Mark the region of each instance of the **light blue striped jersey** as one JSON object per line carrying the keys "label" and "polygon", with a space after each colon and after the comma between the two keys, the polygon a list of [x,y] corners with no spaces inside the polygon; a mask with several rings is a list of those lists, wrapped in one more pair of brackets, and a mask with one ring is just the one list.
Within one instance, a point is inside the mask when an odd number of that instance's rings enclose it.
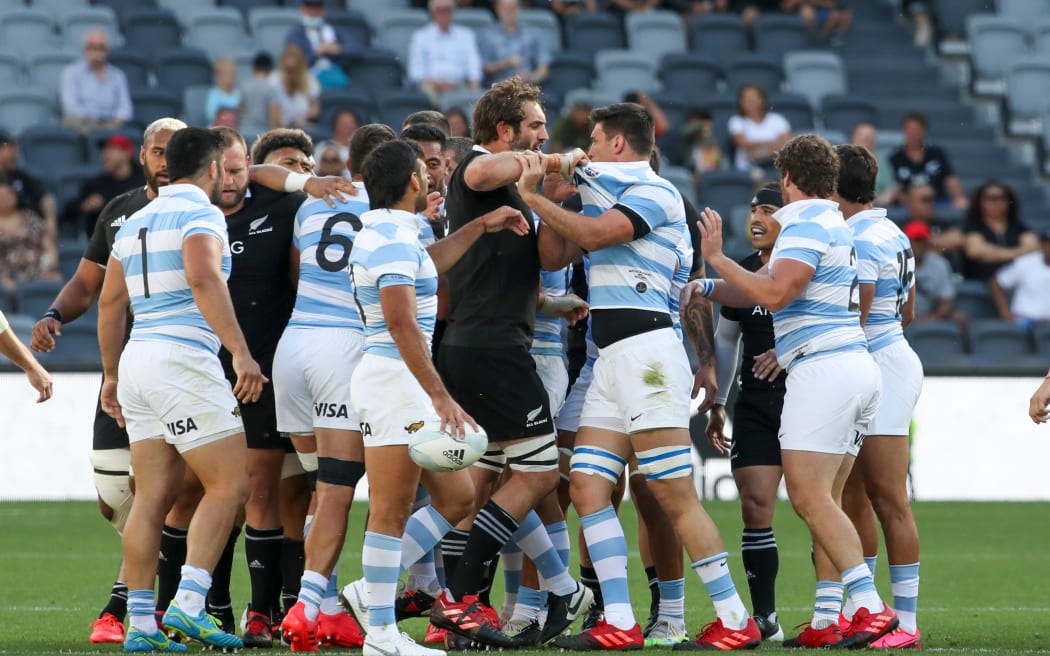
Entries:
{"label": "light blue striped jersey", "polygon": [[[565,323],[563,319],[546,317],[537,311],[535,319],[533,341],[530,351],[531,355],[553,355],[560,356],[564,354],[562,335],[562,330]],[[543,292],[546,296],[564,296],[570,293],[570,286],[571,266],[557,271],[549,271],[541,270],[540,282]],[[538,231],[540,221],[539,217],[533,213],[534,223]]]}
{"label": "light blue striped jersey", "polygon": [[211,203],[206,193],[197,186],[189,184],[176,184],[162,187],[157,198],[130,217],[116,233],[111,256],[119,260],[123,268],[133,314],[135,318],[130,339],[172,341],[217,354],[221,345],[219,339],[200,313],[187,280],[182,254],[183,241],[194,234],[214,235],[222,244],[222,274],[227,279],[231,271],[231,258],[225,218],[220,210]]}
{"label": "light blue striped jersey", "polygon": [[772,250],[768,265],[770,274],[775,277],[777,261],[787,259],[803,262],[814,269],[813,277],[798,297],[780,311],[773,313],[776,352],[779,362],[787,371],[802,358],[848,351],[866,350],[867,344],[859,322],[859,288],[855,250],[851,232],[833,200],[808,199],[791,203],[778,210],[774,216],[781,226],[781,231]]}
{"label": "light blue striped jersey", "polygon": [[419,241],[417,216],[400,210],[373,210],[362,215],[363,229],[357,237],[350,259],[350,276],[353,282],[355,300],[361,311],[365,329],[364,352],[400,360],[401,356],[387,326],[380,301],[380,288],[397,285],[411,285],[415,288],[417,320],[429,346],[436,320],[438,277],[436,268],[427,251]]}
{"label": "light blue striped jersey", "polygon": [[678,257],[678,265],[673,277],[669,297],[669,305],[673,328],[679,339],[683,339],[684,333],[681,325],[680,306],[680,297],[683,289],[688,282],[693,264],[694,249],[690,232],[686,226],[684,237],[679,243],[676,249]]}
{"label": "light blue striped jersey", "polygon": [[669,313],[671,280],[678,265],[677,247],[686,230],[684,205],[680,194],[673,184],[659,177],[646,162],[610,163],[592,163],[576,168],[575,181],[580,191],[584,215],[596,217],[615,207],[626,214],[639,216],[651,230],[640,239],[592,252],[589,284],[591,309],[636,309]]}
{"label": "light blue striped jersey", "polygon": [[857,213],[848,220],[847,224],[853,232],[853,237],[857,254],[859,283],[875,285],[875,295],[864,326],[864,331],[867,338],[869,351],[874,352],[904,339],[901,323],[903,307],[908,300],[914,282],[915,260],[910,241],[906,235],[886,216],[886,209],[875,208]]}
{"label": "light blue striped jersey", "polygon": [[369,203],[363,183],[353,182],[358,192],[356,196],[347,196],[347,201],[337,201],[334,210],[322,199],[310,199],[302,205],[296,215],[293,235],[294,243],[300,254],[299,279],[295,304],[288,327],[339,327],[362,331],[363,328],[348,276],[348,265],[355,238],[362,227],[361,216],[369,210]]}
{"label": "light blue striped jersey", "polygon": [[425,247],[429,246],[436,242],[437,240],[432,223],[422,214],[417,214],[418,237],[421,244]]}

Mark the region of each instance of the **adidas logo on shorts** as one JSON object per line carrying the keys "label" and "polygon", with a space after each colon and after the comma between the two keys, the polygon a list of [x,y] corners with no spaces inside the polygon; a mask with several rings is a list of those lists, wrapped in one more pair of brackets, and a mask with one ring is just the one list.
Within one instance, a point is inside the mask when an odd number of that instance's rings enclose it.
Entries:
{"label": "adidas logo on shorts", "polygon": [[442,455],[452,462],[459,466],[463,465],[463,458],[465,454],[465,449],[451,449],[443,451]]}

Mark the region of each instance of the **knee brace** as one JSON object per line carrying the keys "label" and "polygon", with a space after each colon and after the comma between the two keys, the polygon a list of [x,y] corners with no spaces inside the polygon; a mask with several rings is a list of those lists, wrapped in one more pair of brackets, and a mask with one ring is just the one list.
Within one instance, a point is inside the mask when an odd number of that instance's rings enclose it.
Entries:
{"label": "knee brace", "polygon": [[692,476],[692,465],[691,448],[687,446],[667,446],[637,452],[638,464],[638,470],[645,475],[647,480],[660,480]]}
{"label": "knee brace", "polygon": [[558,447],[559,457],[560,480],[569,481],[569,475],[571,468],[571,462],[573,455],[573,449],[566,447]]}
{"label": "knee brace", "polygon": [[483,456],[472,466],[498,473],[502,473],[506,465],[506,456],[501,448],[495,444],[491,444]]}
{"label": "knee brace", "polygon": [[505,446],[503,450],[507,464],[512,470],[520,472],[543,472],[554,471],[558,469],[559,459],[555,435],[551,434],[527,439]]}
{"label": "knee brace", "polygon": [[614,453],[599,447],[589,446],[577,446],[574,451],[571,461],[571,472],[588,475],[598,475],[616,485],[622,475],[626,465],[626,461]]}
{"label": "knee brace", "polygon": [[112,509],[111,525],[117,530],[118,534],[122,534],[134,498],[130,486],[130,451],[126,449],[93,450],[90,458],[97,493],[102,502]]}
{"label": "knee brace", "polygon": [[317,481],[331,485],[337,485],[349,487],[355,487],[365,472],[364,462],[327,457],[318,457]]}
{"label": "knee brace", "polygon": [[307,453],[299,452],[296,455],[305,473],[317,472],[318,468],[318,457],[316,452]]}
{"label": "knee brace", "polygon": [[300,456],[295,453],[286,453],[282,464],[281,475],[281,480],[304,474],[305,470]]}

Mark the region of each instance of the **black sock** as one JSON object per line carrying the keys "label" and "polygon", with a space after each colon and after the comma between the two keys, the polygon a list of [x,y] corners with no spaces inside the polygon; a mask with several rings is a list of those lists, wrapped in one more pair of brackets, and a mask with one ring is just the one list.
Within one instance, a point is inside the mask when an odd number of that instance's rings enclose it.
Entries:
{"label": "black sock", "polygon": [[281,568],[282,588],[280,596],[281,605],[286,613],[297,600],[305,564],[304,541],[287,538],[283,538],[281,556]]}
{"label": "black sock", "polygon": [[648,581],[648,585],[651,597],[650,613],[654,614],[658,612],[660,596],[659,585],[659,581],[655,566],[645,567],[645,571]]}
{"label": "black sock", "polygon": [[775,611],[775,582],[779,566],[778,552],[772,528],[763,529],[744,529],[742,537],[742,557],[752,602],[754,614],[766,617]]}
{"label": "black sock", "polygon": [[230,587],[235,547],[241,531],[240,527],[235,526],[231,531],[228,540],[212,573],[212,584],[207,596],[207,608],[223,608],[231,606]]}
{"label": "black sock", "polygon": [[446,582],[450,580],[461,559],[469,537],[469,532],[456,529],[452,529],[441,539],[441,548]]}
{"label": "black sock", "polygon": [[594,596],[594,603],[597,608],[604,609],[604,603],[598,578],[595,569],[590,566],[586,566],[580,565],[580,583],[590,589]]}
{"label": "black sock", "polygon": [[251,584],[251,599],[248,610],[261,613],[269,617],[276,608],[272,607],[275,599],[279,598],[281,587],[281,562],[283,535],[283,528],[267,529],[258,529],[245,525],[245,553]]}
{"label": "black sock", "polygon": [[157,576],[157,586],[156,607],[158,611],[166,610],[177,590],[181,577],[181,569],[185,562],[188,529],[172,527],[165,524],[162,533]]}
{"label": "black sock", "polygon": [[490,500],[477,514],[461,559],[451,577],[447,577],[449,588],[456,600],[461,600],[463,596],[477,594],[480,589],[488,568],[503,546],[508,542],[519,526],[519,522]]}
{"label": "black sock", "polygon": [[487,606],[491,606],[490,594],[493,582],[494,581],[500,558],[498,552],[496,557],[491,561],[485,572],[485,576],[482,582],[478,592],[481,603]]}
{"label": "black sock", "polygon": [[106,606],[101,612],[99,616],[101,618],[103,614],[109,613],[122,622],[124,621],[127,613],[127,602],[128,588],[126,584],[120,581],[116,581],[111,588],[111,596]]}

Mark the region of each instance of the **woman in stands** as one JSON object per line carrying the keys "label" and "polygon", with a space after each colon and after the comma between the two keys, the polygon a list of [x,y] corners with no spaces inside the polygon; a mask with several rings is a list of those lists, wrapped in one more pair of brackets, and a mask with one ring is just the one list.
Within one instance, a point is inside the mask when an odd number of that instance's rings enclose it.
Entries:
{"label": "woman in stands", "polygon": [[283,50],[280,57],[278,69],[271,75],[271,79],[277,90],[277,100],[281,114],[281,124],[287,127],[303,128],[316,120],[320,111],[320,85],[309,71],[305,55],[297,45],[289,44]]}
{"label": "woman in stands", "polygon": [[1011,262],[1019,256],[1040,249],[1039,241],[1033,232],[1021,221],[1018,201],[1015,191],[1008,186],[993,180],[985,183],[974,192],[966,218],[963,272],[965,279],[988,281],[1002,266]]}
{"label": "woman in stands", "polygon": [[791,138],[791,126],[782,115],[769,111],[768,98],[764,89],[760,85],[748,84],[742,86],[738,93],[737,114],[729,119],[728,129],[736,149],[735,160],[735,168],[741,171],[751,171],[758,181],[768,176],[763,173],[763,169],[771,169],[774,153]]}
{"label": "woman in stands", "polygon": [[13,295],[19,283],[35,280],[59,280],[58,257],[54,231],[43,218],[30,209],[18,208],[18,195],[8,180],[0,180],[0,287],[5,295]]}

